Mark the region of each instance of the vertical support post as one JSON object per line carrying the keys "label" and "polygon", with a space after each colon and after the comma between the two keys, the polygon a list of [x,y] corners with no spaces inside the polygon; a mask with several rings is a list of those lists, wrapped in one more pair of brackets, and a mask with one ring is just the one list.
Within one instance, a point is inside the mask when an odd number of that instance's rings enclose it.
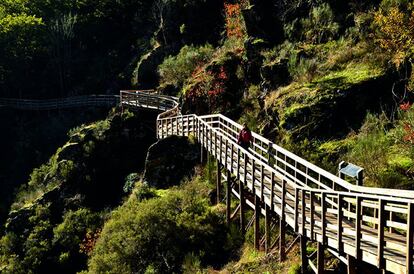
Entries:
{"label": "vertical support post", "polygon": [[286,228],[285,217],[286,195],[286,181],[284,180],[283,179],[282,184],[281,211],[281,215],[279,225],[280,238],[279,243],[279,258],[282,263],[285,259],[285,230]]}
{"label": "vertical support post", "polygon": [[226,194],[226,220],[228,225],[230,223],[231,207],[231,193],[232,195],[231,186],[232,185],[231,172],[229,171],[227,171],[227,177]]}
{"label": "vertical support post", "polygon": [[274,179],[275,175],[274,172],[271,172],[271,185],[270,202],[270,210],[273,211],[274,211],[274,193],[275,181],[275,177]]}
{"label": "vertical support post", "polygon": [[[220,135],[219,138],[219,156],[218,158],[221,162],[222,160],[222,156],[223,158],[222,153],[222,147],[223,143],[222,139],[222,135]],[[226,160],[225,158],[224,163]]]}
{"label": "vertical support post", "polygon": [[356,262],[355,258],[348,254],[347,257],[348,264],[347,265],[347,274],[357,274]]}
{"label": "vertical support post", "polygon": [[321,230],[322,242],[324,246],[326,243],[326,209],[325,198],[326,196],[325,192],[322,192],[321,195],[321,223],[322,227]]}
{"label": "vertical support post", "polygon": [[220,160],[217,160],[217,173],[216,190],[216,199],[217,197],[216,203],[219,204],[221,199],[220,200],[221,182],[221,165]]}
{"label": "vertical support post", "polygon": [[406,264],[407,274],[412,274],[414,273],[413,264],[413,252],[414,222],[414,206],[413,202],[408,204],[407,225],[406,248]]}
{"label": "vertical support post", "polygon": [[236,146],[237,150],[237,164],[236,168],[237,180],[240,182],[241,181],[240,176],[240,155],[241,157],[240,152],[240,147]]}
{"label": "vertical support post", "polygon": [[340,256],[343,252],[342,235],[343,229],[342,225],[343,217],[343,211],[342,207],[343,203],[343,195],[339,194],[338,195],[338,201],[337,224],[338,231],[337,232],[338,249],[338,253]]}
{"label": "vertical support post", "polygon": [[361,216],[361,197],[357,196],[356,199],[356,212],[355,229],[356,233],[355,240],[355,258],[358,262],[361,258]]}
{"label": "vertical support post", "polygon": [[377,265],[379,269],[383,269],[384,267],[384,246],[385,244],[384,239],[385,219],[385,202],[383,199],[379,199],[378,204],[379,205],[378,212],[378,238],[377,259]]}
{"label": "vertical support post", "polygon": [[255,213],[254,228],[254,241],[255,247],[258,251],[260,248],[260,216],[261,212],[260,203],[260,199],[256,194],[254,199],[255,205],[255,210],[254,215]]}
{"label": "vertical support post", "polygon": [[307,240],[306,236],[302,235],[300,237],[300,243],[301,261],[301,273],[303,274],[307,273],[308,263],[307,250]]}
{"label": "vertical support post", "polygon": [[301,215],[302,222],[301,223],[301,231],[302,235],[306,237],[306,194],[305,189],[302,189],[302,193],[301,208],[302,208]]}
{"label": "vertical support post", "polygon": [[271,237],[270,232],[270,226],[271,218],[270,213],[271,215],[270,207],[265,204],[265,253],[268,254],[270,250],[270,243]]}
{"label": "vertical support post", "polygon": [[317,245],[317,274],[323,274],[324,272],[324,247],[322,243],[318,242]]}
{"label": "vertical support post", "polygon": [[306,194],[305,189],[302,189],[302,196],[301,205],[302,211],[301,218],[302,216],[301,229],[300,245],[301,253],[301,258],[302,264],[301,269],[301,273],[304,274],[307,272],[308,264],[307,252],[306,248],[307,244],[306,229]]}
{"label": "vertical support post", "polygon": [[363,186],[363,169],[359,170],[359,171],[357,175],[357,185],[359,186]]}
{"label": "vertical support post", "polygon": [[314,222],[315,224],[314,217],[314,199],[315,201],[314,192],[312,191],[310,191],[310,239],[313,240],[314,240]]}
{"label": "vertical support post", "polygon": [[204,162],[204,151],[203,144],[201,144],[200,147],[200,164],[203,164]]}
{"label": "vertical support post", "polygon": [[260,186],[261,184],[260,188],[261,192],[260,190],[260,198],[264,203],[264,181],[265,177],[263,176],[265,176],[264,171],[264,166],[265,165],[261,164],[261,173],[260,173],[261,175]]}
{"label": "vertical support post", "polygon": [[245,220],[244,211],[245,205],[244,207],[245,202],[244,193],[244,187],[242,182],[240,180],[239,183],[239,188],[240,206],[240,229],[243,235],[245,232]]}
{"label": "vertical support post", "polygon": [[294,210],[294,230],[295,232],[299,232],[298,229],[298,224],[299,216],[298,212],[299,200],[299,189],[297,188],[295,188],[295,193]]}
{"label": "vertical support post", "polygon": [[225,148],[224,163],[224,167],[226,171],[228,168],[228,140],[226,137],[225,144]]}

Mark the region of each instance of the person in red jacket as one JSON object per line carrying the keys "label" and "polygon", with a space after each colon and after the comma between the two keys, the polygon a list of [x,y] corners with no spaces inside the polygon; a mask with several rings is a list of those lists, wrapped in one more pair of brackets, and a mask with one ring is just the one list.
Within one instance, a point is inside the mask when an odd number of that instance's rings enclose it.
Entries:
{"label": "person in red jacket", "polygon": [[250,146],[250,144],[253,139],[251,132],[246,123],[244,123],[243,126],[242,130],[240,131],[237,142],[240,146],[247,150]]}

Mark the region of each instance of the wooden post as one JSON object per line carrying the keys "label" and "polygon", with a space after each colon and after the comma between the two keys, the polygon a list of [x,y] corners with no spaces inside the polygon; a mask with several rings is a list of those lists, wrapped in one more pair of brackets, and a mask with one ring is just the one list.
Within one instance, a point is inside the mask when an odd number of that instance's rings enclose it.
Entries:
{"label": "wooden post", "polygon": [[338,194],[338,201],[337,226],[338,229],[337,233],[338,249],[338,253],[340,256],[343,252],[342,235],[343,230],[342,226],[343,216],[343,211],[342,207],[343,201],[343,196],[340,194]]}
{"label": "wooden post", "polygon": [[407,225],[406,246],[406,273],[408,274],[412,274],[414,273],[413,264],[413,252],[414,222],[414,206],[413,202],[408,204]]}
{"label": "wooden post", "polygon": [[270,201],[271,205],[270,206],[270,210],[273,211],[274,209],[274,193],[275,181],[275,177],[274,179],[275,175],[273,171],[271,174],[271,186]]}
{"label": "wooden post", "polygon": [[386,220],[385,219],[385,201],[381,199],[378,202],[379,207],[378,210],[378,237],[377,258],[377,265],[379,269],[383,269],[384,267],[384,247],[385,243],[384,238],[384,232]]}
{"label": "wooden post", "polygon": [[230,223],[231,207],[231,193],[232,195],[231,187],[232,181],[231,176],[231,172],[229,171],[227,171],[227,177],[226,194],[226,220],[228,225]]}
{"label": "wooden post", "polygon": [[240,180],[239,183],[239,187],[240,205],[240,229],[243,234],[245,233],[245,225],[244,208],[245,201],[244,194],[244,187],[242,182]]}
{"label": "wooden post", "polygon": [[270,250],[270,239],[271,241],[270,232],[271,232],[270,229],[271,216],[269,215],[271,214],[270,207],[265,204],[265,253],[268,254]]}
{"label": "wooden post", "polygon": [[326,209],[325,198],[326,196],[325,192],[322,192],[321,195],[321,225],[322,225],[321,229],[322,237],[322,242],[324,246],[326,243]]}
{"label": "wooden post", "polygon": [[347,255],[347,262],[348,260],[347,269],[347,274],[357,274],[356,262],[355,258],[350,255]]}
{"label": "wooden post", "polygon": [[217,160],[217,173],[216,190],[216,196],[217,200],[216,203],[219,204],[221,199],[220,200],[221,182],[221,165],[220,160]]}
{"label": "wooden post", "polygon": [[361,258],[361,216],[361,199],[358,195],[356,198],[356,212],[355,229],[356,233],[355,240],[355,258],[358,262]]}
{"label": "wooden post", "polygon": [[307,240],[306,236],[302,235],[300,237],[300,243],[301,261],[301,273],[303,274],[307,273],[308,263],[307,250]]}
{"label": "wooden post", "polygon": [[299,189],[297,188],[295,188],[295,193],[294,210],[294,231],[298,233],[298,221],[299,217],[298,213],[299,199]]}
{"label": "wooden post", "polygon": [[264,203],[264,166],[265,165],[261,164],[261,179],[260,183],[261,185],[260,190],[261,188],[260,194],[260,198]]}
{"label": "wooden post", "polygon": [[203,144],[201,144],[200,149],[200,164],[203,164],[204,162],[204,151]]}
{"label": "wooden post", "polygon": [[281,208],[281,215],[279,225],[280,240],[279,241],[279,258],[282,263],[285,259],[285,231],[286,227],[285,218],[285,209],[286,203],[285,199],[286,193],[286,182],[284,179],[282,182],[282,194],[281,201],[282,199]]}
{"label": "wooden post", "polygon": [[260,203],[260,199],[256,194],[255,196],[255,209],[254,232],[254,241],[255,247],[258,251],[260,248],[260,216],[261,212]]}
{"label": "wooden post", "polygon": [[323,274],[324,272],[324,245],[323,247],[322,243],[318,242],[317,245],[317,274]]}
{"label": "wooden post", "polygon": [[313,241],[315,237],[314,236],[314,222],[315,224],[314,216],[315,206],[314,208],[315,195],[313,191],[310,191],[310,239]]}
{"label": "wooden post", "polygon": [[301,218],[302,216],[301,229],[300,245],[301,251],[301,259],[302,263],[301,272],[303,274],[307,272],[308,264],[307,252],[307,248],[306,225],[306,194],[305,189],[302,189],[302,196],[301,205],[302,211]]}

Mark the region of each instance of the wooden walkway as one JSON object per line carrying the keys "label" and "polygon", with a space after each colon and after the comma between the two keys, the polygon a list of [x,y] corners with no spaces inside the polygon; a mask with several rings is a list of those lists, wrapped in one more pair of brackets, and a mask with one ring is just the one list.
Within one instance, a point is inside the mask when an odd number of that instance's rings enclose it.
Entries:
{"label": "wooden walkway", "polygon": [[[269,234],[270,216],[276,215],[279,223],[278,251],[281,260],[285,257],[286,246],[284,233],[287,224],[297,235],[301,243],[303,270],[309,265],[317,273],[324,272],[324,248],[328,250],[347,265],[349,273],[360,273],[358,263],[362,261],[375,266],[379,269],[397,273],[414,273],[413,257],[414,227],[414,191],[391,189],[373,188],[354,185],[316,166],[271,142],[267,139],[255,133],[252,147],[247,151],[235,143],[242,126],[220,114],[203,116],[191,115],[179,115],[178,105],[157,117],[157,137],[162,138],[174,135],[195,137],[201,145],[218,163],[217,191],[220,196],[222,184],[226,181],[226,198],[228,219],[239,213],[241,226],[252,225],[258,230],[260,216],[265,216],[266,224],[266,234]],[[309,241],[317,243],[318,248],[316,264],[309,260],[306,251],[306,245]],[[246,224],[243,211],[247,205],[255,211],[254,220]],[[240,201],[235,214],[230,214],[231,195],[236,196]],[[255,242],[259,246],[261,240],[255,231]],[[269,239],[270,235],[264,235],[265,241]],[[266,249],[270,248],[270,243],[266,243]],[[133,95],[139,97],[139,92]]]}
{"label": "wooden walkway", "polygon": [[50,110],[65,109],[85,107],[100,107],[104,106],[109,107],[116,106],[120,101],[118,95],[86,95],[84,96],[76,96],[64,98],[43,100],[27,99],[5,98],[0,98],[0,108],[8,108],[24,110],[34,110],[45,111]]}

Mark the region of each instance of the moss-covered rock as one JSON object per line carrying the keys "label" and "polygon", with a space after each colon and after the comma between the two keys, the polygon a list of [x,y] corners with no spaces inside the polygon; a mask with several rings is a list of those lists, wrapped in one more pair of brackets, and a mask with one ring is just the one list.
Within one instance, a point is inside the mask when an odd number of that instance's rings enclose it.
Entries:
{"label": "moss-covered rock", "polygon": [[186,177],[193,175],[195,165],[200,157],[200,151],[198,146],[185,137],[172,136],[161,140],[156,143],[149,148],[146,160],[145,167],[144,180],[148,182],[150,186],[158,188],[168,188],[172,186],[177,185]]}
{"label": "moss-covered rock", "polygon": [[266,99],[266,110],[272,116],[277,116],[278,127],[288,131],[295,138],[304,138],[315,137],[320,139],[337,137],[343,137],[353,129],[359,129],[368,111],[379,111],[383,106],[387,106],[392,100],[392,95],[389,91],[392,85],[393,75],[382,70],[368,65],[355,65],[340,71],[333,72],[315,79],[308,83],[301,84],[294,82],[286,87],[282,87],[271,93]]}

